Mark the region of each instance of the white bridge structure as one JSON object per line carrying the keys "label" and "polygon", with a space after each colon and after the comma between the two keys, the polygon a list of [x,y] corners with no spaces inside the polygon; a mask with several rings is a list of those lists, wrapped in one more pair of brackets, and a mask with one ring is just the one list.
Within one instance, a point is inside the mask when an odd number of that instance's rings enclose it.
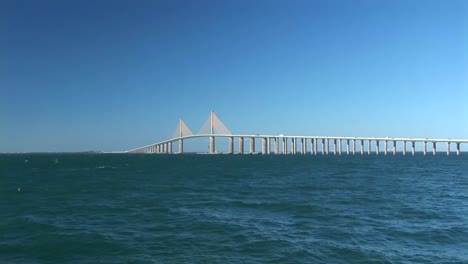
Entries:
{"label": "white bridge structure", "polygon": [[[423,144],[423,155],[427,155],[428,151],[428,143],[432,149],[432,154],[436,156],[438,143],[446,145],[446,152],[449,156],[451,152],[451,144],[455,144],[456,156],[460,156],[460,145],[463,143],[468,143],[468,139],[442,139],[422,138],[356,137],[316,136],[287,136],[283,135],[239,134],[234,134],[229,131],[215,114],[212,111],[209,117],[197,134],[193,134],[181,118],[179,124],[171,139],[166,140],[145,146],[126,151],[126,153],[165,154],[180,153],[184,153],[184,141],[196,138],[209,138],[209,154],[215,154],[215,138],[229,138],[229,154],[252,154],[257,153],[255,149],[255,140],[262,140],[262,145],[261,154],[298,154],[327,155],[331,153],[335,155],[342,155],[342,153],[356,155],[358,146],[361,155],[367,154],[371,156],[372,144],[376,155],[380,155],[380,143],[383,143],[383,155],[389,155],[389,146],[392,146],[391,153],[396,156],[397,143],[402,144],[402,155],[407,155],[407,145],[411,145],[411,154],[415,156],[416,150],[416,143]],[[250,147],[248,152],[244,151],[244,140],[250,140]],[[174,152],[172,145],[178,141],[178,151]],[[236,152],[234,146],[234,139],[238,138],[238,147]],[[307,150],[310,143],[310,151]],[[330,145],[334,145],[331,151]],[[300,151],[297,151],[300,144]]]}

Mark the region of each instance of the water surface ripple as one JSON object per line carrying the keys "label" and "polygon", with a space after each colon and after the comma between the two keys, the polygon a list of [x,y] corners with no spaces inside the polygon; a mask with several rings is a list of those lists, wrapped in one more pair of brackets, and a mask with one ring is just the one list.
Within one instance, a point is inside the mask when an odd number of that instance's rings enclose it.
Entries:
{"label": "water surface ripple", "polygon": [[0,158],[0,263],[284,263],[468,263],[468,154],[460,157],[432,156],[309,156],[211,155],[37,154],[2,154]]}

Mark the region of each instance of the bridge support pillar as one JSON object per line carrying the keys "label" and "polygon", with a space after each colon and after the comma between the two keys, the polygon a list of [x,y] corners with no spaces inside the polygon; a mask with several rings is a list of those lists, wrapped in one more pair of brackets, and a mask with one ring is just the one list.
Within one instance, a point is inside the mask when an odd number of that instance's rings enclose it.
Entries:
{"label": "bridge support pillar", "polygon": [[172,146],[172,142],[168,142],[168,153],[171,154],[173,153]]}
{"label": "bridge support pillar", "polygon": [[303,143],[302,141],[304,153],[302,154],[305,155],[307,154],[307,139],[305,138],[303,138]]}
{"label": "bridge support pillar", "polygon": [[256,153],[255,152],[255,138],[251,137],[250,140],[250,154]]}
{"label": "bridge support pillar", "polygon": [[406,155],[406,141],[403,141],[403,155]]}
{"label": "bridge support pillar", "polygon": [[[310,155],[314,155],[314,140],[312,137],[310,140]],[[306,143],[307,145],[307,142]]]}
{"label": "bridge support pillar", "polygon": [[275,150],[274,151],[276,155],[279,154],[279,138],[277,137],[273,139],[275,140],[274,145]]}
{"label": "bridge support pillar", "polygon": [[342,155],[342,140],[340,139],[338,139],[338,151],[339,155]]}
{"label": "bridge support pillar", "polygon": [[371,155],[371,140],[368,140],[368,151],[367,149],[368,155]]}
{"label": "bridge support pillar", "polygon": [[384,155],[387,156],[388,152],[388,141],[384,141]]}
{"label": "bridge support pillar", "polygon": [[361,155],[364,155],[364,140],[361,140],[361,150],[360,148]]}
{"label": "bridge support pillar", "polygon": [[244,139],[243,137],[239,137],[239,154],[244,154]]}
{"label": "bridge support pillar", "polygon": [[214,136],[210,136],[209,141],[209,154],[214,154],[215,152],[215,138]]}
{"label": "bridge support pillar", "polygon": [[267,138],[262,138],[262,154],[265,155],[267,154]]}
{"label": "bridge support pillar", "polygon": [[414,157],[415,153],[415,141],[413,141],[411,142],[412,148],[412,154]]}
{"label": "bridge support pillar", "polygon": [[354,138],[353,143],[353,155],[355,155],[356,151],[356,141]]}
{"label": "bridge support pillar", "polygon": [[298,143],[297,145],[298,139],[297,138],[293,138],[294,151],[293,154],[296,155],[297,153],[297,147]]}
{"label": "bridge support pillar", "polygon": [[296,138],[291,138],[291,154],[293,155],[297,153],[295,153],[296,151]]}
{"label": "bridge support pillar", "polygon": [[456,144],[456,155],[459,156],[460,154],[460,144],[458,141]]}
{"label": "bridge support pillar", "polygon": [[322,139],[322,150],[321,148],[322,152],[322,155],[325,155],[325,139]]}
{"label": "bridge support pillar", "polygon": [[379,149],[380,151],[379,145],[379,141],[376,141],[376,155],[379,155]]}
{"label": "bridge support pillar", "polygon": [[347,142],[346,149],[346,154],[349,155],[350,154],[349,147],[349,139],[345,142]]}
{"label": "bridge support pillar", "polygon": [[447,142],[447,156],[451,155],[450,154],[450,142]]}
{"label": "bridge support pillar", "polygon": [[337,153],[337,139],[334,139],[333,148],[333,152],[335,156]]}
{"label": "bridge support pillar", "polygon": [[313,141],[314,155],[317,155],[318,149],[318,143],[317,138],[314,138]]}
{"label": "bridge support pillar", "polygon": [[294,139],[294,154],[297,154],[298,138],[294,138],[293,141]]}
{"label": "bridge support pillar", "polygon": [[181,139],[179,139],[179,152],[180,154],[183,153],[183,140]]}
{"label": "bridge support pillar", "polygon": [[229,137],[229,154],[234,154],[234,137]]}
{"label": "bridge support pillar", "polygon": [[424,141],[423,154],[425,157],[427,154],[427,143],[428,142]]}
{"label": "bridge support pillar", "polygon": [[436,142],[432,142],[433,144],[433,154],[435,157],[436,153]]}
{"label": "bridge support pillar", "polygon": [[267,154],[270,155],[271,153],[271,139],[269,136],[267,139],[266,137],[267,143]]}
{"label": "bridge support pillar", "polygon": [[326,155],[329,155],[330,151],[330,141],[327,137],[326,142]]}
{"label": "bridge support pillar", "polygon": [[288,150],[287,145],[288,143],[287,138],[283,138],[283,154],[287,154]]}
{"label": "bridge support pillar", "polygon": [[393,141],[393,154],[395,157],[396,153],[396,141]]}
{"label": "bridge support pillar", "polygon": [[[301,141],[300,146],[300,154],[303,155],[304,153],[304,144],[303,140],[305,139],[301,138],[300,139],[300,143]],[[299,139],[298,140],[299,142]]]}

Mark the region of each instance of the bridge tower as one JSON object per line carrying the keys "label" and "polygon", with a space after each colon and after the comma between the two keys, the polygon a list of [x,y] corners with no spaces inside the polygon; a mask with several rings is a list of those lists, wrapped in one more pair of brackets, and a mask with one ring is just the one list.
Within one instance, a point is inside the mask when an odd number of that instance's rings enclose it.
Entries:
{"label": "bridge tower", "polygon": [[232,134],[215,114],[212,110],[209,117],[199,131],[198,134],[210,135],[209,140],[209,153],[213,155],[216,151],[215,150],[215,135],[220,135],[218,134],[227,135],[232,135]]}
{"label": "bridge tower", "polygon": [[[193,134],[190,129],[189,129],[185,123],[182,118],[180,118],[178,128],[177,126],[176,130],[173,135],[172,138],[179,138],[178,142],[179,144],[179,153],[183,153],[183,137],[193,135]],[[170,145],[171,147],[172,149],[172,145]]]}

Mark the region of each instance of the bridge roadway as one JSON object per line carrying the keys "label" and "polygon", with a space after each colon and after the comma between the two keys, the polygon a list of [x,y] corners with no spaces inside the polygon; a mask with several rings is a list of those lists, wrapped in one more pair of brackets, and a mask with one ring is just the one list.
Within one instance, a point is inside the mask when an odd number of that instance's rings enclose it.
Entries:
{"label": "bridge roadway", "polygon": [[[250,139],[250,148],[248,153],[255,153],[255,139],[262,139],[262,154],[297,154],[298,141],[300,141],[300,154],[307,154],[307,142],[310,142],[310,153],[314,155],[318,155],[319,145],[321,145],[321,154],[325,155],[330,153],[330,142],[333,142],[333,154],[341,155],[343,151],[343,142],[346,142],[346,155],[356,154],[357,143],[360,143],[360,154],[363,155],[365,151],[365,142],[367,142],[367,152],[370,156],[373,142],[376,156],[380,154],[380,142],[384,143],[383,153],[387,156],[388,152],[389,143],[393,143],[392,154],[396,155],[396,150],[397,142],[401,142],[402,146],[402,154],[406,156],[407,148],[407,143],[411,143],[411,153],[415,156],[415,146],[417,142],[423,143],[423,154],[427,155],[427,143],[432,143],[432,149],[433,155],[436,155],[437,149],[437,143],[446,143],[447,156],[451,154],[450,150],[451,144],[455,144],[456,152],[456,156],[460,155],[460,144],[468,143],[468,139],[441,139],[419,138],[400,138],[378,137],[347,137],[325,136],[297,136],[275,135],[245,134],[197,134],[172,138],[164,141],[126,151],[126,153],[144,153],[148,154],[157,153],[165,153],[169,154],[174,153],[172,146],[173,142],[178,142],[178,153],[184,153],[183,144],[185,140],[196,138],[206,137],[210,139],[209,150],[209,154],[215,154],[215,137],[229,138],[229,154],[234,154],[234,139],[238,137],[238,154],[245,154],[244,149],[244,139]],[[274,147],[271,151],[271,142],[273,142]],[[292,146],[288,149],[289,142]],[[280,144],[282,148],[280,152]]]}

